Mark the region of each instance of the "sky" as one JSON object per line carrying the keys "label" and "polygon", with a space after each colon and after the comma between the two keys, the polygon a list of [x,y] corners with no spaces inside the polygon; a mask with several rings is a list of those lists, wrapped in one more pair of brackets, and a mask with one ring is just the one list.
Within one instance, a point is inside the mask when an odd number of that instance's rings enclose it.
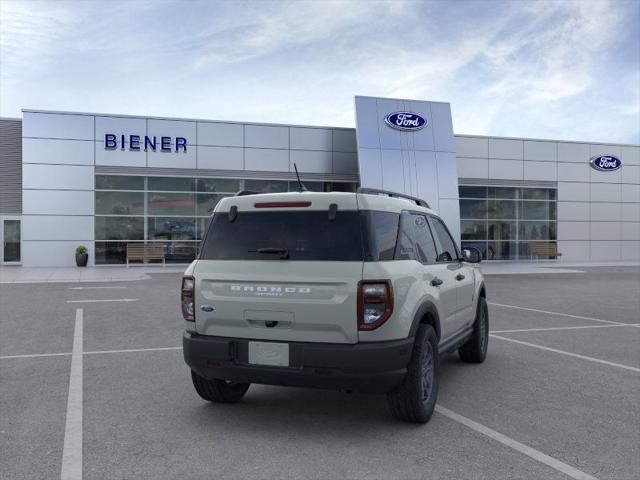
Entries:
{"label": "sky", "polygon": [[0,0],[0,116],[20,117],[22,108],[348,127],[354,127],[354,94],[451,102],[454,133],[640,144],[640,0],[476,1],[268,1],[60,1]]}

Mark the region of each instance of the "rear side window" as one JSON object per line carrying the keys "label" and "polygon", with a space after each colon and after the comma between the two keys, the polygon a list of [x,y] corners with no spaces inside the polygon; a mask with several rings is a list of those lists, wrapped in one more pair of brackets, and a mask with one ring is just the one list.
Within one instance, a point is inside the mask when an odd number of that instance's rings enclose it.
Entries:
{"label": "rear side window", "polygon": [[361,211],[361,221],[364,245],[365,249],[365,261],[382,261],[393,260],[398,235],[399,215],[398,213],[376,211]]}
{"label": "rear side window", "polygon": [[458,256],[454,241],[442,221],[437,218],[433,217],[431,218],[434,229],[434,233],[437,237],[441,246],[438,250],[438,261],[443,262],[456,260]]}
{"label": "rear side window", "polygon": [[409,213],[404,213],[401,217],[400,230],[398,240],[398,248],[396,256],[397,260],[416,260],[422,263],[433,263],[436,259],[436,249],[427,219],[424,215]]}
{"label": "rear side window", "polygon": [[359,213],[355,211],[338,211],[334,220],[330,222],[328,211],[270,211],[266,212],[238,212],[235,220],[231,222],[228,213],[215,213],[212,219],[203,244],[200,258],[204,260],[277,260],[282,257],[278,254],[256,252],[259,249],[283,249],[287,251],[290,260],[359,261],[363,261],[362,237],[360,231]]}

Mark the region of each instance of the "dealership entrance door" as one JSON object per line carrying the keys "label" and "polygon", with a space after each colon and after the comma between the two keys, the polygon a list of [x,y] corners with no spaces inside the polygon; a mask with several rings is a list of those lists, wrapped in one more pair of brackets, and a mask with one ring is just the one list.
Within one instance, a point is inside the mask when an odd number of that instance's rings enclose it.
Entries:
{"label": "dealership entrance door", "polygon": [[0,252],[0,262],[5,265],[19,265],[21,262],[21,222],[20,217],[8,217],[0,217],[0,238],[2,241],[2,248]]}

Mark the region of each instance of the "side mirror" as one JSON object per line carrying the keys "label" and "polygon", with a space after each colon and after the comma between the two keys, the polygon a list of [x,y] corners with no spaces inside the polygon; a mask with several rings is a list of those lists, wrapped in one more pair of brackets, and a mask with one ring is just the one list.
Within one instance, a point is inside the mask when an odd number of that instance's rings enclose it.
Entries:
{"label": "side mirror", "polygon": [[471,247],[464,247],[462,251],[463,260],[470,263],[481,263],[481,252],[477,248]]}

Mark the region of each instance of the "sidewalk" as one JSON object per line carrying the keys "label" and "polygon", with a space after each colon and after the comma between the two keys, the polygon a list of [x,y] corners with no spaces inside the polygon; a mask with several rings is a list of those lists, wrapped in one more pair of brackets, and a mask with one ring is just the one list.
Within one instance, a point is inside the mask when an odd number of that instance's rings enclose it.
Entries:
{"label": "sidewalk", "polygon": [[636,261],[596,262],[563,262],[551,261],[529,262],[498,262],[482,262],[480,265],[481,270],[484,275],[503,275],[526,274],[544,274],[567,273],[583,273],[582,267],[613,267],[617,266],[624,267],[640,267],[640,262]]}
{"label": "sidewalk", "polygon": [[81,267],[31,267],[9,266],[0,266],[0,284],[23,283],[48,283],[71,282],[75,283],[90,282],[133,281],[150,279],[150,274],[160,274],[164,273],[177,274],[184,272],[186,265],[178,266],[152,266],[132,266],[128,268],[120,266]]}

